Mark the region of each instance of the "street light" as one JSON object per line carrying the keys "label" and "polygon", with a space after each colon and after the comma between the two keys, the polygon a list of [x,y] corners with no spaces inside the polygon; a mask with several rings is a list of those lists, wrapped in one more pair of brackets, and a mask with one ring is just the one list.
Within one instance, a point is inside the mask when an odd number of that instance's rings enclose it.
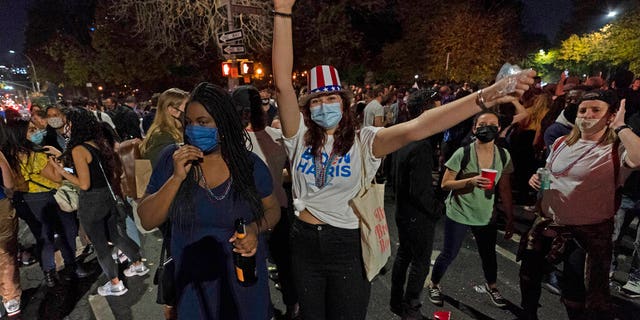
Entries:
{"label": "street light", "polygon": [[[37,91],[35,87],[32,89],[37,92],[39,93],[40,91],[40,87],[39,82],[37,76],[35,65],[30,57],[23,53],[21,54],[30,62],[32,70],[33,70],[33,76],[37,87]],[[10,55],[11,54],[15,54],[16,52],[13,50],[9,50]],[[33,86],[33,81],[32,83],[32,88]]]}
{"label": "street light", "polygon": [[608,18],[611,18],[616,16],[617,15],[617,11],[609,11],[607,15]]}

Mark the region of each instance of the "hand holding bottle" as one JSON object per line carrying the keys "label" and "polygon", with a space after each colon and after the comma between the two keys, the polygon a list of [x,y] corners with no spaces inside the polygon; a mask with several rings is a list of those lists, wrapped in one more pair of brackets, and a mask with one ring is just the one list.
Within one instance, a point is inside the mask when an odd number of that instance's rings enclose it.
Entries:
{"label": "hand holding bottle", "polygon": [[234,246],[233,251],[246,257],[254,256],[257,250],[258,240],[258,234],[256,225],[253,223],[244,226],[244,232],[238,232],[237,230],[229,240]]}

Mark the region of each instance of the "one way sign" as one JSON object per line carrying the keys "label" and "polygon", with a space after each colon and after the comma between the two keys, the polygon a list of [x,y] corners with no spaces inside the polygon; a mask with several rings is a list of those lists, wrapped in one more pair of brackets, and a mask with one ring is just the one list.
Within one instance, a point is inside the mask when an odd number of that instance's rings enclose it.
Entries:
{"label": "one way sign", "polygon": [[245,52],[246,51],[244,46],[242,45],[226,45],[222,47],[223,52],[226,54],[244,54]]}
{"label": "one way sign", "polygon": [[238,40],[243,38],[243,33],[242,29],[236,29],[238,30],[234,30],[222,33],[223,34],[218,35],[218,41],[221,45],[222,44],[232,41]]}

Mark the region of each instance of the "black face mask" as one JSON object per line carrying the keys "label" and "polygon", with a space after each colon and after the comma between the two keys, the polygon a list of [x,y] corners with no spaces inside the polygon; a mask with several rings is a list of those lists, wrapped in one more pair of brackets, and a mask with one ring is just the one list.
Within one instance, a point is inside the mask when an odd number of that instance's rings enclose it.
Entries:
{"label": "black face mask", "polygon": [[484,143],[486,143],[494,140],[498,134],[498,126],[492,125],[489,125],[485,126],[479,127],[476,129],[476,133],[475,135],[478,140]]}

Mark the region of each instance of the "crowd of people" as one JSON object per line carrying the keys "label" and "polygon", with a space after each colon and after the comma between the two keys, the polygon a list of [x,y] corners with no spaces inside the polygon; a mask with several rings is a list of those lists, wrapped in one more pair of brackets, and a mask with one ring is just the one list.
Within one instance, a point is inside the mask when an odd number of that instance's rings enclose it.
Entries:
{"label": "crowd of people", "polygon": [[[440,249],[426,291],[429,302],[442,307],[444,276],[470,230],[476,240],[488,298],[498,308],[509,304],[499,291],[496,249],[499,221],[504,222],[505,239],[514,235],[514,205],[536,214],[530,229],[521,234],[520,252],[521,319],[536,319],[543,280],[557,286],[569,319],[612,319],[609,279],[617,267],[618,244],[640,207],[640,102],[640,77],[574,79],[563,74],[557,84],[542,85],[534,71],[526,70],[515,76],[516,87],[507,91],[507,78],[481,89],[466,83],[405,88],[377,85],[363,87],[343,86],[336,68],[321,64],[308,71],[308,85],[299,93],[292,82],[293,46],[291,15],[294,0],[274,0],[273,91],[246,85],[230,91],[203,81],[189,92],[174,87],[154,96],[151,110],[143,111],[134,98],[76,99],[72,103],[30,107],[30,118],[8,111],[0,125],[0,295],[10,317],[21,312],[21,293],[18,264],[38,261],[47,287],[85,277],[92,273],[76,255],[76,237],[94,252],[107,282],[97,288],[99,296],[122,296],[128,291],[120,277],[143,276],[150,272],[141,255],[139,228],[162,231],[167,258],[159,264],[174,261],[168,277],[173,299],[162,293],[166,319],[271,319],[274,314],[270,298],[268,260],[274,261],[288,319],[366,319],[371,290],[363,262],[359,217],[350,204],[366,181],[386,181],[395,193],[399,245],[393,263],[389,309],[403,319],[427,319],[421,309],[433,249]],[[629,297],[640,297],[640,234],[638,230],[629,278],[621,291]],[[66,184],[73,185],[78,195],[75,210],[63,210],[55,195]],[[23,250],[17,238],[18,218],[23,219],[36,239],[35,249]],[[241,258],[254,258],[256,282],[248,285],[238,269]],[[443,248],[433,248],[437,224],[444,220]],[[139,173],[138,160],[148,161],[149,174]],[[56,265],[55,251],[60,250],[65,268]],[[121,274],[116,263],[126,264]],[[240,234],[237,221],[245,222]]]}

